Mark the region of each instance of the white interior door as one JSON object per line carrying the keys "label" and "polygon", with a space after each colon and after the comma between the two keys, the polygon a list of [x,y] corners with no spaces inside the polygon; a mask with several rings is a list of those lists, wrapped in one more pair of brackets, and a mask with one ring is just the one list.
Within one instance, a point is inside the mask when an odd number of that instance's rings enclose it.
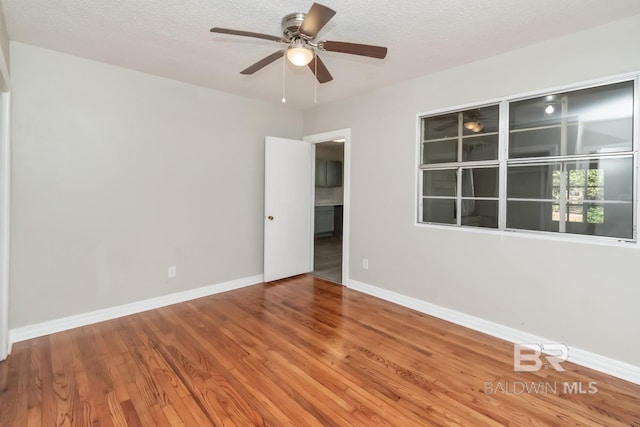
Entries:
{"label": "white interior door", "polygon": [[270,281],[310,272],[312,268],[311,255],[312,218],[312,144],[308,142],[271,137],[265,137],[265,195],[264,228],[264,281]]}

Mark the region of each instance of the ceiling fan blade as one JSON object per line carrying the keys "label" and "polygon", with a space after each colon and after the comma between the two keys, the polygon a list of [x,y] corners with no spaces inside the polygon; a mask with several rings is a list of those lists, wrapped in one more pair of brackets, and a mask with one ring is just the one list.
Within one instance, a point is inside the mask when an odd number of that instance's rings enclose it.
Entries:
{"label": "ceiling fan blade", "polygon": [[210,32],[217,33],[234,35],[250,37],[264,39],[279,42],[285,42],[285,40],[281,37],[258,33],[246,31],[236,30],[217,27],[213,27],[215,28],[211,28]]}
{"label": "ceiling fan blade", "polygon": [[314,39],[318,33],[330,20],[336,13],[335,11],[327,7],[317,3],[314,3],[305,17],[300,27],[299,32]]}
{"label": "ceiling fan blade", "polygon": [[319,43],[319,48],[323,50],[328,51],[344,53],[383,59],[386,57],[387,51],[386,47],[377,46],[335,41],[326,41]]}
{"label": "ceiling fan blade", "polygon": [[282,58],[284,54],[284,50],[279,50],[255,63],[239,73],[246,75],[250,75],[258,71],[273,62],[280,58]]}
{"label": "ceiling fan blade", "polygon": [[[333,80],[333,78],[326,67],[322,60],[315,54],[313,59],[308,65],[311,70],[316,76],[319,83],[325,83]],[[317,62],[317,74],[316,71],[316,60]]]}
{"label": "ceiling fan blade", "polygon": [[438,131],[438,132],[451,127],[454,126],[458,127],[457,126],[457,119],[453,119],[447,123],[444,123],[434,128],[434,131]]}

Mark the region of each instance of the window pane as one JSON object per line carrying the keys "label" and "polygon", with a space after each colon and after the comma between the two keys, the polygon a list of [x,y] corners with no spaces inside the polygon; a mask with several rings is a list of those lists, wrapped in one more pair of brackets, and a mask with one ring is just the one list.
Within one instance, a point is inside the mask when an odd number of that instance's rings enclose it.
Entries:
{"label": "window pane", "polygon": [[[538,150],[541,156],[553,155],[553,150],[559,155],[591,154],[630,151],[632,147],[633,117],[633,82],[629,81],[610,85],[551,95],[510,103],[510,130],[527,129],[548,126],[553,126],[548,129],[540,129],[521,132],[510,132],[509,152],[510,158],[533,157]],[[566,143],[562,148],[561,135],[562,128],[566,130]]]}
{"label": "window pane", "polygon": [[615,84],[582,90],[567,93],[568,116],[576,118],[580,125],[575,146],[570,154],[613,152],[630,151],[632,147],[633,88],[633,82],[624,82]]}
{"label": "window pane", "polygon": [[604,206],[600,205],[589,204],[585,206],[585,219],[587,223],[592,224],[604,224]]}
{"label": "window pane", "polygon": [[457,112],[433,117],[428,117],[423,119],[423,139],[424,141],[458,136],[458,119],[459,115]]}
{"label": "window pane", "polygon": [[492,106],[485,107],[464,111],[463,114],[463,136],[476,135],[482,133],[489,133],[498,132],[499,128],[499,105],[494,105]]}
{"label": "window pane", "polygon": [[481,136],[463,139],[462,146],[462,161],[498,160],[498,134],[493,135]]}
{"label": "window pane", "polygon": [[457,152],[458,140],[447,140],[445,141],[427,142],[423,144],[423,163],[425,164],[444,163],[457,162]]}
{"label": "window pane", "polygon": [[456,188],[457,184],[456,169],[448,169],[444,170],[429,170],[423,171],[423,196],[447,196],[456,197]]}
{"label": "window pane", "polygon": [[629,239],[633,239],[633,203],[625,203],[590,204],[586,203],[579,206],[582,217],[572,214],[572,207],[575,212],[578,206],[572,205],[568,206],[569,214],[569,221],[566,225],[566,229],[567,233],[598,236],[613,237]]}
{"label": "window pane", "polygon": [[632,146],[632,138],[633,126],[631,117],[605,120],[598,122],[589,122],[581,123],[576,130],[574,138],[569,139],[568,154],[591,154],[630,151]]}
{"label": "window pane", "polygon": [[553,220],[554,214],[557,219],[558,213],[557,208],[554,213],[554,204],[551,202],[507,201],[507,228],[527,230],[548,231],[559,232],[559,221]]}
{"label": "window pane", "polygon": [[633,201],[633,163],[632,158],[623,158],[621,159],[606,159],[600,160],[598,166],[603,184],[603,195],[605,200],[626,201]]}
{"label": "window pane", "polygon": [[[509,130],[527,129],[539,127],[558,126],[561,124],[561,116],[562,108],[558,103],[561,95],[553,95],[548,97],[546,96],[509,103]],[[547,107],[553,105],[553,111],[549,113]],[[557,100],[553,102],[548,101],[547,98],[554,98]]]}
{"label": "window pane", "polygon": [[576,162],[567,162],[567,190],[568,194],[567,198],[568,202],[579,203],[588,200],[633,201],[633,162],[631,157],[623,158],[607,158],[596,160],[588,160]]}
{"label": "window pane", "polygon": [[498,168],[477,168],[473,169],[463,169],[462,186],[462,197],[498,197]]}
{"label": "window pane", "polygon": [[509,149],[509,159],[518,158],[541,157],[557,156],[561,154],[560,149],[560,128],[548,128],[544,129],[540,129],[517,132],[510,132]]}
{"label": "window pane", "polygon": [[[492,228],[498,228],[498,201],[478,200],[468,199],[466,200],[462,200],[462,209],[463,215],[461,219],[462,225]],[[469,212],[465,216],[465,211]]]}
{"label": "window pane", "polygon": [[456,199],[435,199],[423,198],[423,222],[430,222],[448,224],[456,224]]}
{"label": "window pane", "polygon": [[555,163],[527,166],[512,166],[508,167],[507,178],[507,198],[513,198],[536,199],[559,199],[558,191],[560,182],[561,163],[553,162]]}
{"label": "window pane", "polygon": [[585,207],[581,204],[567,204],[567,210],[568,222],[582,222],[586,221],[586,211]]}

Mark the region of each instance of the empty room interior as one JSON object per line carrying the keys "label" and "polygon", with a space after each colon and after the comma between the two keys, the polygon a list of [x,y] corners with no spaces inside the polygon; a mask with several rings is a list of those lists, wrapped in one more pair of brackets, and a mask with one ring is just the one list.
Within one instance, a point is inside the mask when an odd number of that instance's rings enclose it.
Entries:
{"label": "empty room interior", "polygon": [[638,236],[638,147],[640,143],[640,4],[637,0],[439,1],[400,0],[386,4],[354,0],[196,1],[0,0],[0,426],[464,426],[537,425],[640,426],[640,240]]}

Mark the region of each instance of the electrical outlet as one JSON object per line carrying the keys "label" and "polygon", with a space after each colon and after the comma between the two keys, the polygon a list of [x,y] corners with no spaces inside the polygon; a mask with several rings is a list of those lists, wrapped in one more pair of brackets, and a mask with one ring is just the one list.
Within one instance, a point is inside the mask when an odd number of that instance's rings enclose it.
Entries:
{"label": "electrical outlet", "polygon": [[365,258],[363,258],[362,261],[362,267],[364,270],[368,270],[369,268],[369,260]]}
{"label": "electrical outlet", "polygon": [[177,272],[176,271],[176,266],[169,266],[168,269],[168,276],[169,278],[173,278],[176,277]]}

